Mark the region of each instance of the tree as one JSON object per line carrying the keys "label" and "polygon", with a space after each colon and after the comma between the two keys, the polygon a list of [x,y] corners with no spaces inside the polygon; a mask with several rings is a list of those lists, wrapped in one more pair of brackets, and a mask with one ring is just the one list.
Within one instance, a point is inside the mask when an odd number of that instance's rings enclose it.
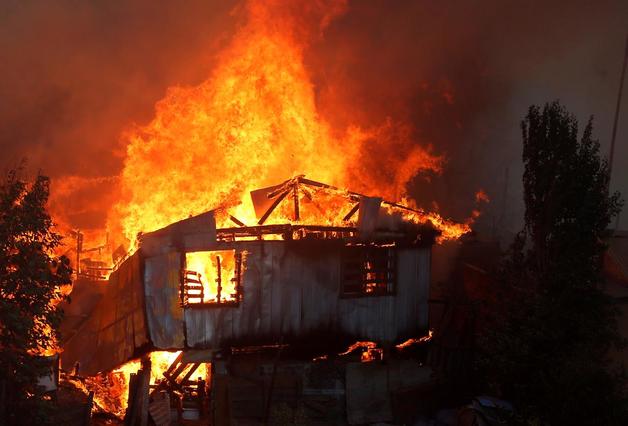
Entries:
{"label": "tree", "polygon": [[592,136],[593,127],[591,118],[578,141],[578,121],[556,101],[543,107],[531,106],[522,124],[523,142],[525,226],[517,236],[503,264],[499,291],[502,304],[495,306],[492,325],[483,337],[479,367],[489,384],[517,406],[523,423],[597,425],[628,424],[622,376],[612,369],[608,356],[610,348],[621,343],[616,327],[616,312],[610,299],[600,289],[602,278],[602,260],[605,249],[602,239],[610,219],[619,212],[622,204],[618,193],[608,194],[609,173],[607,162],[600,158],[599,144]]}
{"label": "tree", "polygon": [[43,411],[45,404],[36,385],[39,378],[49,372],[50,364],[42,355],[54,349],[57,331],[62,315],[57,303],[64,298],[60,287],[70,282],[71,269],[67,258],[55,258],[53,252],[60,245],[61,237],[53,231],[53,223],[45,208],[49,193],[49,178],[40,175],[30,184],[19,178],[20,170],[13,170],[8,173],[4,182],[0,182],[0,385],[4,387],[5,407],[4,420],[9,424],[44,424]]}

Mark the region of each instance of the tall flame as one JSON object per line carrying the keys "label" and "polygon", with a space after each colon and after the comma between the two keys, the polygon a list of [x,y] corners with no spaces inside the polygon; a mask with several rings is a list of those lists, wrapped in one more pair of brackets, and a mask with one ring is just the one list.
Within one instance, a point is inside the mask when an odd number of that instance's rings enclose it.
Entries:
{"label": "tall flame", "polygon": [[[299,174],[338,186],[392,198],[402,198],[406,183],[418,173],[427,170],[438,171],[443,160],[413,142],[410,128],[388,121],[368,129],[353,126],[338,136],[317,110],[314,86],[304,65],[304,50],[308,41],[345,7],[342,1],[317,1],[298,11],[299,22],[286,3],[278,0],[264,3],[250,1],[245,8],[247,20],[222,53],[211,77],[196,87],[172,87],[156,106],[156,115],[148,125],[129,130],[125,136],[128,141],[126,159],[120,182],[121,198],[109,214],[108,226],[113,235],[123,234],[132,244],[138,232],[152,231],[188,216],[222,206],[232,206],[243,203],[238,212],[240,219],[251,225],[254,216],[248,198],[248,191],[280,182]],[[312,27],[302,26],[304,18],[318,22]]]}

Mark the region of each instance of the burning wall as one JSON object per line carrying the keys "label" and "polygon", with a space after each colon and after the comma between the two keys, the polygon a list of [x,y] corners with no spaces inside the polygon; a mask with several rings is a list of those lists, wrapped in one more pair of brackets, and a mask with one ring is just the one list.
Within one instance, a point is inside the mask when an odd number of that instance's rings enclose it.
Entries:
{"label": "burning wall", "polygon": [[[127,155],[120,182],[122,194],[109,216],[109,228],[133,243],[137,233],[152,231],[182,218],[218,207],[242,204],[235,215],[250,226],[255,221],[248,197],[249,191],[301,174],[342,187],[348,187],[398,200],[404,195],[407,182],[422,171],[439,171],[442,158],[432,155],[428,148],[415,144],[408,129],[388,121],[372,128],[352,127],[337,135],[320,115],[316,105],[316,93],[303,59],[303,50],[345,6],[342,2],[316,2],[297,13],[282,2],[246,3],[247,22],[238,31],[227,48],[219,56],[219,61],[210,78],[196,87],[175,87],[156,105],[156,117],[147,125],[127,132]],[[372,161],[376,152],[377,162]]]}
{"label": "burning wall", "polygon": [[[360,199],[357,229],[350,221],[343,226],[319,226],[288,223],[250,227],[216,228],[213,211],[172,224],[165,228],[142,236],[139,250],[123,262],[111,276],[101,302],[64,348],[63,365],[67,370],[78,363],[82,373],[89,375],[108,370],[149,350],[198,349],[222,349],[225,345],[275,342],[283,336],[298,340],[308,335],[323,332],[379,341],[389,345],[427,330],[427,300],[429,288],[430,248],[438,232],[431,227],[408,222],[395,223],[386,210],[379,211],[379,199],[374,208],[362,209],[369,199]],[[276,203],[266,212],[277,211],[280,219],[286,213]],[[280,193],[270,188],[265,191],[280,201]],[[299,210],[296,194],[288,204]]]}

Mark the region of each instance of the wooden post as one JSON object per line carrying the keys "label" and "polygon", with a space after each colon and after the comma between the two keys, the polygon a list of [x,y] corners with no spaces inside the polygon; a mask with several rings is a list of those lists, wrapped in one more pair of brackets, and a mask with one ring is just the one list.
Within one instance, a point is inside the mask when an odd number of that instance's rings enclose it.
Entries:
{"label": "wooden post", "polygon": [[205,381],[199,376],[197,383],[197,393],[198,405],[200,409],[200,415],[202,418],[206,418],[208,414],[208,410],[206,404],[205,405],[206,398]]}
{"label": "wooden post", "polygon": [[217,276],[216,280],[217,286],[217,303],[221,303],[222,282],[221,265],[221,260],[220,256],[216,256],[216,265]]}
{"label": "wooden post", "polygon": [[142,367],[137,374],[131,373],[129,387],[129,397],[127,411],[125,418],[125,426],[146,426],[148,423],[148,412],[150,376],[151,366],[149,357],[145,356],[142,360]]}
{"label": "wooden post", "polygon": [[82,250],[83,240],[83,234],[78,229],[74,232],[76,232],[76,240],[77,238],[76,245],[77,243],[76,250],[76,277],[78,280],[78,278],[80,274],[80,258]]}
{"label": "wooden post", "polygon": [[138,374],[131,372],[129,380],[129,388],[127,405],[127,409],[125,415],[124,422],[125,426],[130,426],[134,425],[135,420],[137,416],[136,413],[136,399],[138,384]]}
{"label": "wooden post", "polygon": [[609,174],[612,173],[616,135],[618,124],[619,115],[622,97],[623,87],[625,76],[626,68],[628,61],[628,34],[626,38],[626,43],[623,62],[622,69],[620,76],[620,82],[619,86],[614,119],[611,139],[611,143],[609,159]]}
{"label": "wooden post", "polygon": [[[610,181],[612,177],[616,136],[622,97],[623,87],[628,59],[628,35],[627,35],[623,62],[621,74],[615,113],[612,132],[611,141],[609,160],[609,179],[608,188],[610,193]],[[616,216],[615,231],[618,231],[620,216],[620,211]]]}
{"label": "wooden post", "polygon": [[86,403],[84,422],[84,426],[89,426],[91,423],[91,414],[93,405],[94,393],[93,391],[90,391],[88,396],[87,405]]}
{"label": "wooden post", "polygon": [[294,208],[294,220],[299,222],[300,218],[299,199],[298,184],[299,186],[298,181],[294,184],[293,188]]}
{"label": "wooden post", "polygon": [[142,360],[142,367],[140,375],[140,385],[138,388],[140,405],[139,403],[140,411],[140,426],[148,426],[149,404],[150,378],[151,374],[151,363],[150,358],[147,354]]}

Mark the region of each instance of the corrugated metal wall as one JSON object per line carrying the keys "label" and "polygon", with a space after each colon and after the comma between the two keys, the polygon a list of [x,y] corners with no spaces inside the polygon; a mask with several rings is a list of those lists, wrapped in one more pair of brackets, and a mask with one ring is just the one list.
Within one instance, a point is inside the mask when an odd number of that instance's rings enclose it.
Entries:
{"label": "corrugated metal wall", "polygon": [[[295,243],[286,243],[279,241],[243,242],[231,243],[240,250],[247,250],[243,286],[244,294],[242,303],[237,307],[224,307],[188,308],[183,311],[187,343],[189,347],[203,348],[220,347],[223,343],[249,339],[278,338],[281,334],[296,335],[324,331],[337,332],[384,343],[393,343],[401,339],[420,332],[427,328],[428,301],[430,266],[430,248],[400,249],[397,254],[398,277],[395,295],[349,298],[340,298],[341,268],[341,246],[331,244],[323,250],[305,250],[296,248]],[[151,328],[151,337],[160,335],[163,331]]]}
{"label": "corrugated metal wall", "polygon": [[181,265],[181,254],[177,252],[168,253],[148,258],[145,261],[144,283],[145,289],[146,313],[151,339],[155,347],[161,349],[172,349],[184,347],[184,341],[183,310],[180,305],[179,293],[180,289]]}
{"label": "corrugated metal wall", "polygon": [[176,251],[150,256],[143,260],[139,252],[127,260],[110,277],[106,292],[91,316],[72,339],[65,345],[62,357],[63,368],[69,370],[79,361],[82,374],[90,375],[109,370],[129,360],[150,341],[158,349],[219,348],[228,343],[266,339],[268,344],[277,341],[281,335],[296,336],[322,332],[339,333],[388,344],[424,331],[427,327],[429,279],[430,275],[430,248],[397,250],[397,294],[384,296],[344,298],[340,295],[343,244],[333,241],[312,242],[252,241],[248,242],[216,243],[203,249],[234,249],[246,253],[243,280],[243,299],[239,306],[217,306],[181,308],[179,296],[182,253]]}
{"label": "corrugated metal wall", "polygon": [[64,346],[61,357],[63,370],[71,371],[78,361],[81,375],[92,375],[112,369],[132,358],[136,349],[148,343],[144,306],[144,297],[141,258],[137,252],[124,262],[119,269],[111,274],[105,293],[91,315],[77,332]]}

